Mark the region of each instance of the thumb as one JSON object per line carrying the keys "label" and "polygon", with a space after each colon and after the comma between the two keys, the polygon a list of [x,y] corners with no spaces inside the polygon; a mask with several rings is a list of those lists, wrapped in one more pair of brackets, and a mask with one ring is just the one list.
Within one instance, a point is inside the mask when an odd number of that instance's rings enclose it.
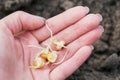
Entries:
{"label": "thumb", "polygon": [[15,12],[0,20],[0,24],[1,22],[5,28],[6,26],[9,30],[10,28],[10,31],[14,34],[15,34],[23,30],[34,30],[42,27],[44,24],[45,19],[41,17],[32,15],[22,11],[19,11]]}

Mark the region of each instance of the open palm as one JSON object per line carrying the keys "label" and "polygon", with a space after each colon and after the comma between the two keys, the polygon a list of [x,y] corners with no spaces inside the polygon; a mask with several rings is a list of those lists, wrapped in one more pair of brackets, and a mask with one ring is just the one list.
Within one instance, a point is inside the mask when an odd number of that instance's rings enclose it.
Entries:
{"label": "open palm", "polygon": [[[0,42],[1,46],[0,51],[0,80],[51,80],[63,80],[73,73],[89,56],[92,50],[91,44],[93,43],[98,39],[99,39],[103,31],[103,28],[99,25],[101,20],[102,20],[101,16],[98,14],[87,14],[90,10],[86,7],[79,6],[70,9],[56,16],[46,20],[46,21],[44,19],[37,16],[31,15],[27,13],[20,11],[14,13],[0,20]],[[32,47],[28,47],[28,45],[34,45],[39,46],[43,44],[48,42],[50,35],[49,31],[46,29],[45,24],[46,22],[49,26],[53,32],[55,38],[59,40],[64,40],[66,43],[68,49],[70,50],[64,61],[60,64],[55,66],[46,66],[42,69],[30,69],[29,67],[32,63],[35,56],[38,51],[39,53],[39,49]],[[59,54],[58,60],[61,60],[64,55],[65,51],[60,51]]]}

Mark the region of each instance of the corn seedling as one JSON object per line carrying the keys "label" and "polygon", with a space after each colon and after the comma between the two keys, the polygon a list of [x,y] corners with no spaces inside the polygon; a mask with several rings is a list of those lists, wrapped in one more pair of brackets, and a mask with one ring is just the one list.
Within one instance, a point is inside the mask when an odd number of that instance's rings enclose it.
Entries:
{"label": "corn seedling", "polygon": [[[33,47],[41,49],[42,50],[37,53],[33,62],[33,65],[29,67],[32,68],[42,68],[46,65],[51,64],[59,64],[63,62],[68,53],[68,52],[67,50],[61,61],[57,62],[56,61],[58,57],[57,50],[58,52],[58,50],[62,50],[63,48],[67,48],[65,45],[65,41],[61,40],[62,41],[59,41],[55,39],[53,39],[53,33],[51,29],[49,28],[47,24],[46,23],[46,27],[50,33],[50,42],[48,44],[44,44],[46,45],[46,48],[40,47],[33,45],[28,45],[29,47]],[[55,51],[56,50],[52,50],[51,45],[51,44],[55,45],[57,51]]]}
{"label": "corn seedling", "polygon": [[56,61],[57,57],[57,52],[56,51],[52,51],[51,53],[50,51],[47,57],[48,62],[53,63]]}
{"label": "corn seedling", "polygon": [[62,48],[66,48],[67,47],[63,45],[65,45],[65,41],[61,40],[62,41],[58,41],[54,39],[52,39],[52,43],[55,45],[57,50],[62,50]]}
{"label": "corn seedling", "polygon": [[45,64],[44,60],[41,58],[37,57],[33,62],[33,66],[30,66],[30,68],[43,68]]}

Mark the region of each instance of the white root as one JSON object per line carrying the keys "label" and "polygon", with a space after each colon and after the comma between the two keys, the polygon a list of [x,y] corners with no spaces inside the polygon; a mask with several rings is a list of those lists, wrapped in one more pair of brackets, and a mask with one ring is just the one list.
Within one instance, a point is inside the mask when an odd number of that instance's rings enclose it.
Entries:
{"label": "white root", "polygon": [[69,52],[69,51],[68,49],[65,53],[65,54],[62,59],[61,61],[54,63],[52,64],[57,65],[58,65],[62,63],[65,59]]}
{"label": "white root", "polygon": [[28,47],[32,47],[40,49],[45,49],[43,47],[34,45],[27,45]]}
{"label": "white root", "polygon": [[53,33],[51,29],[49,27],[47,23],[46,22],[46,27],[50,33],[50,38],[51,36],[49,45],[51,45],[51,44],[53,37]]}

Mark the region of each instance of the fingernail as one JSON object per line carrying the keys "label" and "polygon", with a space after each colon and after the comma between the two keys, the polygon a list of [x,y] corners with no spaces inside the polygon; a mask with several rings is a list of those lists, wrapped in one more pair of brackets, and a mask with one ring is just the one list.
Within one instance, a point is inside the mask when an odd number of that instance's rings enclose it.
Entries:
{"label": "fingernail", "polygon": [[103,26],[100,25],[99,27],[103,30],[101,31],[104,32],[104,30]]}
{"label": "fingernail", "polygon": [[101,14],[97,13],[96,15],[100,18],[100,20],[101,22],[103,18],[102,18]]}
{"label": "fingernail", "polygon": [[89,8],[87,6],[83,7],[85,8],[87,13],[89,12]]}
{"label": "fingernail", "polygon": [[94,46],[92,45],[90,45],[91,49],[94,50]]}

